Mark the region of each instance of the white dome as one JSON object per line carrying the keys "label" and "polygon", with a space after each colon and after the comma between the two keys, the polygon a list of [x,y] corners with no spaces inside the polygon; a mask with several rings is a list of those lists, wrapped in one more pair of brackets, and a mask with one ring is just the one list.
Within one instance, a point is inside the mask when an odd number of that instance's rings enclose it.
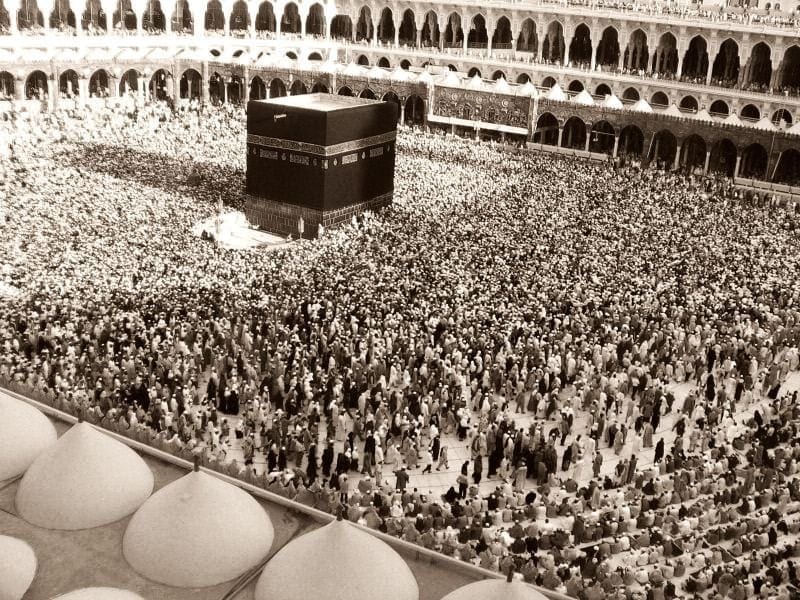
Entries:
{"label": "white dome", "polygon": [[589,106],[594,105],[594,100],[590,93],[584,89],[571,100],[575,103],[581,105]]}
{"label": "white dome", "polygon": [[16,538],[0,535],[0,574],[0,600],[20,600],[28,589],[34,578],[37,566],[37,560],[33,549],[25,542]]}
{"label": "white dome", "polygon": [[546,98],[550,100],[557,101],[565,101],[568,99],[566,94],[563,91],[559,84],[555,83],[546,94]]}
{"label": "white dome", "polygon": [[624,106],[620,99],[614,94],[610,94],[605,97],[604,106],[611,109],[615,109],[620,110],[624,108]]}
{"label": "white dome", "polygon": [[21,480],[16,498],[16,506],[21,517],[32,524],[49,529],[75,530],[91,528],[114,522],[134,512],[151,494],[154,483],[153,474],[141,458],[131,449],[86,423],[78,423],[37,457]]}
{"label": "white dome", "polygon": [[160,489],[141,506],[129,523],[123,539],[123,554],[132,568],[148,579],[171,586],[194,588],[215,585],[233,579],[259,563],[268,553],[274,538],[274,530],[268,515],[253,497],[237,487],[205,473],[197,471],[189,474]]}
{"label": "white dome", "polygon": [[532,587],[520,581],[509,581],[498,579],[492,579],[475,582],[459,588],[442,598],[442,600],[547,600],[543,594]]}
{"label": "white dome", "polygon": [[329,600],[419,600],[419,589],[414,576],[405,561],[387,544],[345,521],[333,521],[327,525],[304,535],[284,547],[269,561],[258,582],[255,595],[255,600],[305,600],[317,596],[323,596]]}
{"label": "white dome", "polygon": [[52,600],[145,600],[139,595],[130,591],[117,588],[103,587],[91,587],[79,589],[56,597]]}
{"label": "white dome", "polygon": [[0,394],[0,481],[12,478],[24,473],[38,455],[49,446],[55,443],[57,439],[57,434],[51,422],[37,409],[25,402]]}

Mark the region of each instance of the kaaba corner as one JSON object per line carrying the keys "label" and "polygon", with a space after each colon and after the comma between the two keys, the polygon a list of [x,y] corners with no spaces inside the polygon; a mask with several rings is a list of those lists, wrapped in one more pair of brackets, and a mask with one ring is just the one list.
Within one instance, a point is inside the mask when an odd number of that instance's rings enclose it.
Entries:
{"label": "kaaba corner", "polygon": [[246,189],[248,194],[246,213],[250,222],[263,229],[282,234],[298,235],[301,216],[304,226],[303,237],[315,237],[320,226],[329,227],[350,220],[354,215],[392,203],[396,149],[397,108],[395,103],[329,94],[307,94],[248,102],[247,111],[247,160]]}

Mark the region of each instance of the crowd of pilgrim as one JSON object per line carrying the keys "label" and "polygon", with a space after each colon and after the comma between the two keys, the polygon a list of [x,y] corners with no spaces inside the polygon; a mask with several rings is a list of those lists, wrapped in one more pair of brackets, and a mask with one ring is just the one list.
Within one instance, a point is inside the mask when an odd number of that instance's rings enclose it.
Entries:
{"label": "crowd of pilgrim", "polygon": [[[797,377],[800,336],[800,232],[796,208],[736,191],[729,182],[570,159],[414,130],[398,134],[395,205],[319,236],[273,249],[228,250],[191,233],[197,223],[213,217],[221,199],[227,210],[243,209],[245,142],[243,112],[231,106],[172,108],[127,100],[119,107],[13,116],[0,125],[0,216],[0,382],[102,425],[245,479],[280,494],[491,570],[517,569],[527,581],[580,598],[797,598],[800,506]],[[437,475],[448,483],[434,493],[427,484]]]}

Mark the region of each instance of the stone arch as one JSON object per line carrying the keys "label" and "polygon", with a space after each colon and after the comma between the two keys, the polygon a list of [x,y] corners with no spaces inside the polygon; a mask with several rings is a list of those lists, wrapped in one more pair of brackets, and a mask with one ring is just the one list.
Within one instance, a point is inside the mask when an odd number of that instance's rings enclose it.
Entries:
{"label": "stone arch", "polygon": [[761,90],[766,91],[769,86],[772,74],[771,49],[769,45],[762,41],[754,46],[746,67],[746,79],[745,84],[751,89]]}
{"label": "stone arch", "polygon": [[600,83],[595,90],[595,95],[604,97],[612,94],[612,90],[611,90],[610,86],[604,83]]}
{"label": "stone arch", "polygon": [[800,86],[800,47],[796,44],[791,46],[784,52],[784,56],[779,68],[778,82],[777,80],[778,91],[788,91],[796,95]]}
{"label": "stone arch", "polygon": [[642,29],[636,29],[631,34],[624,55],[624,66],[627,70],[634,71],[642,71],[646,70],[649,62],[649,53],[647,36]]}
{"label": "stone arch", "polygon": [[791,125],[793,120],[791,112],[782,107],[773,113],[771,120],[778,127],[787,127]]}
{"label": "stone arch", "polygon": [[160,0],[148,0],[145,11],[142,16],[142,26],[145,31],[158,32],[164,32],[166,29],[166,17],[162,9]]}
{"label": "stone arch", "polygon": [[306,25],[305,30],[306,34],[320,37],[326,34],[327,21],[325,15],[323,6],[319,2],[315,2],[310,8],[306,20]]}
{"label": "stone arch", "polygon": [[711,105],[709,109],[709,113],[713,116],[728,116],[730,112],[729,105],[723,100],[715,100]]}
{"label": "stone arch", "polygon": [[100,68],[92,73],[89,79],[88,90],[91,97],[105,97],[109,95],[110,83],[109,73],[104,69]]}
{"label": "stone arch", "polygon": [[622,99],[634,102],[638,101],[640,98],[640,93],[636,88],[632,87],[627,87],[623,92]]}
{"label": "stone arch", "polygon": [[766,149],[759,143],[753,143],[746,147],[742,153],[739,176],[745,178],[764,179],[768,161],[768,154]]}
{"label": "stone arch", "polygon": [[708,46],[707,41],[703,35],[696,35],[691,39],[683,58],[681,77],[686,80],[698,80],[704,83],[708,69],[709,63]]}
{"label": "stone arch", "polygon": [[296,60],[299,58],[298,57],[294,51],[287,51],[285,54],[285,56],[292,60]]}
{"label": "stone arch", "polygon": [[291,95],[294,96],[303,95],[308,93],[307,87],[303,81],[299,79],[295,79],[292,84],[290,89],[291,91]]}
{"label": "stone arch", "polygon": [[227,103],[240,104],[242,99],[243,91],[242,92],[243,82],[239,75],[234,74],[226,81],[227,97]]}
{"label": "stone arch", "polygon": [[106,18],[100,0],[85,0],[84,6],[84,10],[81,16],[81,27],[85,30],[89,30],[93,33],[106,30]]}
{"label": "stone arch", "polygon": [[270,0],[266,0],[259,4],[258,11],[256,16],[255,25],[256,31],[272,32],[276,32],[277,22],[272,3]]}
{"label": "stone arch", "polygon": [[482,77],[481,71],[476,67],[471,67],[467,75],[469,79],[476,76],[480,78]]}
{"label": "stone arch", "polygon": [[585,149],[586,141],[586,124],[580,117],[572,116],[564,123],[561,143],[561,147],[583,150]]}
{"label": "stone arch", "polygon": [[563,64],[564,62],[566,46],[563,33],[563,25],[556,20],[551,22],[548,26],[546,35],[543,41],[542,54],[543,60],[550,63]]}
{"label": "stone arch", "polygon": [[396,105],[396,110],[398,121],[399,121],[401,113],[400,106],[401,108],[401,102],[397,94],[392,91],[387,91],[382,98],[383,101],[391,102]]}
{"label": "stone arch", "polygon": [[723,87],[731,88],[737,85],[740,69],[739,45],[736,41],[729,38],[722,43],[712,66],[712,84]]}
{"label": "stone arch", "polygon": [[185,99],[191,99],[200,98],[202,95],[202,76],[198,71],[192,68],[189,68],[184,71],[181,77],[179,85],[179,90],[180,98]]}
{"label": "stone arch", "polygon": [[74,12],[71,10],[69,0],[56,0],[53,5],[53,9],[49,16],[49,26],[53,29],[63,30],[76,27],[76,20]]}
{"label": "stone arch", "polygon": [[312,52],[308,55],[307,59],[310,61],[322,61],[323,59],[322,55],[318,52]]}
{"label": "stone arch", "polygon": [[609,26],[604,29],[599,43],[597,49],[597,55],[596,60],[597,64],[608,68],[615,69],[618,67],[620,54],[619,33],[614,26]]}
{"label": "stone arch", "polygon": [[[37,26],[44,27],[44,16],[38,5],[37,0],[21,0],[20,7],[17,12],[18,25],[21,30],[26,30],[31,29]],[[26,92],[27,94],[27,85]]]}
{"label": "stone arch", "polygon": [[430,10],[425,14],[422,29],[420,35],[420,45],[424,47],[438,47],[440,43],[441,37],[438,21],[438,15],[434,10]]}
{"label": "stone arch", "polygon": [[25,86],[25,97],[28,99],[37,99],[42,100],[49,94],[49,84],[47,76],[42,70],[35,70],[27,76]]}
{"label": "stone arch", "polygon": [[704,168],[706,156],[707,146],[705,140],[697,134],[692,134],[683,140],[681,147],[681,155],[679,158],[679,165],[692,170],[696,168]]}
{"label": "stone arch", "polygon": [[223,76],[216,72],[215,72],[210,75],[208,84],[209,94],[212,104],[220,104],[224,102],[226,91],[226,83]]}
{"label": "stone arch", "polygon": [[485,18],[480,13],[473,16],[471,23],[471,27],[468,33],[468,38],[467,40],[469,47],[478,48],[484,48],[488,46],[488,35]]}
{"label": "stone arch", "polygon": [[625,155],[642,157],[644,150],[644,135],[641,129],[635,125],[628,125],[621,130],[618,148],[618,153]]}
{"label": "stone arch", "polygon": [[737,153],[737,149],[735,145],[731,140],[725,138],[715,143],[712,147],[709,162],[709,171],[714,172],[721,173],[729,177],[733,176],[736,163]]}
{"label": "stone arch", "polygon": [[135,69],[126,70],[121,77],[119,83],[119,94],[122,95],[128,92],[138,92],[140,83],[140,73]]}
{"label": "stone arch", "polygon": [[67,69],[59,74],[59,91],[62,96],[73,97],[79,95],[79,78],[77,72],[72,69]]}
{"label": "stone arch", "polygon": [[651,162],[656,161],[661,163],[664,168],[669,169],[673,167],[678,144],[675,135],[670,131],[666,129],[662,129],[655,134],[648,152],[648,160]]}
{"label": "stone arch", "polygon": [[402,18],[399,27],[398,38],[401,45],[413,46],[416,45],[416,36],[417,34],[414,11],[409,8],[402,12]]}
{"label": "stone arch", "polygon": [[758,121],[761,117],[761,112],[759,108],[753,104],[747,104],[742,108],[740,112],[740,116],[742,119],[746,119],[754,121]]}
{"label": "stone arch", "polygon": [[522,73],[517,76],[516,81],[517,84],[523,84],[530,82],[531,80],[530,76],[526,73]]}
{"label": "stone arch", "polygon": [[507,79],[505,73],[501,70],[497,70],[492,74],[491,79],[495,81],[501,79],[499,78]]}
{"label": "stone arch", "polygon": [[221,2],[218,0],[210,0],[206,6],[204,25],[206,31],[223,31],[225,26],[225,21],[226,21]]}
{"label": "stone arch", "polygon": [[455,48],[462,47],[464,36],[460,14],[453,12],[448,17],[447,26],[445,30],[445,37],[444,46],[447,48]]}
{"label": "stone arch", "polygon": [[132,8],[130,0],[118,0],[116,4],[116,9],[112,15],[112,23],[115,28],[119,26],[124,30],[135,30],[137,27],[137,17]]}
{"label": "stone arch", "polygon": [[547,145],[557,145],[559,136],[559,123],[556,117],[552,113],[546,112],[540,115],[537,121],[533,142]]}
{"label": "stone arch", "polygon": [[285,33],[296,34],[301,32],[301,19],[298,7],[294,2],[289,2],[284,7],[280,23],[280,32]]}
{"label": "stone arch", "polygon": [[360,98],[371,99],[375,99],[376,97],[375,93],[369,88],[365,88],[359,95]]}
{"label": "stone arch", "polygon": [[607,120],[601,120],[596,122],[592,125],[589,144],[589,151],[597,153],[605,153],[609,154],[613,152],[616,130]]}
{"label": "stone arch", "polygon": [[652,58],[652,71],[662,76],[673,76],[677,73],[678,61],[677,40],[672,32],[667,31],[660,36],[658,44]]}
{"label": "stone arch", "polygon": [[331,37],[334,39],[353,40],[353,27],[351,18],[347,15],[341,15],[341,14],[333,17],[331,21]]}
{"label": "stone arch", "polygon": [[267,98],[267,89],[266,84],[260,76],[256,75],[252,79],[250,83],[250,87],[249,100],[259,100]]}
{"label": "stone arch", "polygon": [[552,76],[548,76],[543,79],[542,83],[542,87],[547,88],[551,88],[556,84],[556,80]]}
{"label": "stone arch", "polygon": [[538,50],[538,40],[536,24],[532,19],[526,18],[522,23],[517,40],[517,52],[530,52],[535,54]]}
{"label": "stone arch", "polygon": [[699,107],[699,103],[695,97],[691,95],[687,95],[682,98],[680,102],[679,107],[682,111],[686,111],[694,113],[698,111]]}
{"label": "stone arch", "polygon": [[171,19],[171,23],[172,31],[176,33],[181,33],[183,32],[190,33],[194,31],[194,21],[188,0],[175,0],[175,7]]}
{"label": "stone arch", "polygon": [[394,43],[395,27],[392,10],[388,7],[384,7],[379,20],[378,31],[378,39],[384,43]]}
{"label": "stone arch", "polygon": [[368,41],[372,41],[374,34],[374,28],[372,20],[371,10],[369,6],[362,6],[359,12],[359,17],[356,24],[356,41],[360,41],[364,40]]}
{"label": "stone arch", "polygon": [[151,98],[161,101],[165,101],[172,97],[173,87],[172,75],[166,69],[158,69],[151,76],[149,84],[149,91]]}
{"label": "stone arch", "polygon": [[448,64],[447,66],[449,71],[456,72],[458,72],[458,70],[456,66],[452,64]]}
{"label": "stone arch", "polygon": [[584,84],[579,80],[576,79],[570,82],[567,89],[571,92],[578,93],[584,90],[585,88]]}
{"label": "stone arch", "polygon": [[232,7],[229,19],[229,29],[232,31],[246,31],[249,29],[250,21],[249,11],[247,3],[243,0],[237,0]]}
{"label": "stone arch", "polygon": [[311,93],[329,93],[329,88],[323,82],[318,81],[317,83],[316,81],[312,87]]}
{"label": "stone arch", "polygon": [[401,69],[405,70],[409,70],[411,68],[412,64],[408,59],[402,59],[400,63],[400,65]]}
{"label": "stone arch", "polygon": [[424,122],[425,110],[425,103],[421,97],[415,94],[410,94],[405,102],[404,118],[406,124],[421,124]]}
{"label": "stone arch", "polygon": [[572,66],[578,66],[589,67],[592,60],[593,49],[590,29],[585,23],[581,23],[576,28],[569,47],[569,61]]}
{"label": "stone arch", "polygon": [[282,79],[276,77],[271,80],[269,86],[269,97],[272,98],[283,97],[287,96],[287,90],[286,85]]}
{"label": "stone arch", "polygon": [[384,68],[390,68],[391,66],[389,59],[385,57],[381,57],[378,62],[378,66]]}
{"label": "stone arch", "polygon": [[10,73],[6,71],[0,71],[0,99],[13,99],[15,92],[15,83],[14,76]]}
{"label": "stone arch", "polygon": [[796,185],[800,184],[800,152],[795,147],[782,152],[775,169],[774,175],[772,180],[777,183],[792,185]]}
{"label": "stone arch", "polygon": [[359,56],[357,60],[357,64],[363,66],[368,66],[370,65],[369,60],[367,56],[363,54],[359,55]]}
{"label": "stone arch", "polygon": [[11,22],[10,15],[8,11],[4,6],[2,1],[0,1],[0,31],[5,31],[10,30]]}
{"label": "stone arch", "polygon": [[510,49],[512,45],[513,33],[512,33],[510,20],[505,16],[501,16],[497,21],[492,37],[492,48],[500,50]]}
{"label": "stone arch", "polygon": [[666,93],[660,91],[653,94],[650,102],[651,106],[665,107],[669,106],[669,98]]}
{"label": "stone arch", "polygon": [[353,96],[355,95],[352,89],[348,86],[342,86],[338,91],[338,95],[343,96]]}

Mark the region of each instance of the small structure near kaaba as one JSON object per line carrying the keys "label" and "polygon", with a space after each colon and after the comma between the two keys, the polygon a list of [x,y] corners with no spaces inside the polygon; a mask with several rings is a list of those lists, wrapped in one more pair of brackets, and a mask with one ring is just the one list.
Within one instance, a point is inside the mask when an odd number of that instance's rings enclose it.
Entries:
{"label": "small structure near kaaba", "polygon": [[248,197],[245,212],[249,221],[261,228],[272,232],[315,237],[321,224],[326,228],[351,219],[354,215],[391,204],[394,184],[395,148],[397,109],[394,103],[327,94],[308,94],[249,102],[247,121],[247,163],[246,186]]}

